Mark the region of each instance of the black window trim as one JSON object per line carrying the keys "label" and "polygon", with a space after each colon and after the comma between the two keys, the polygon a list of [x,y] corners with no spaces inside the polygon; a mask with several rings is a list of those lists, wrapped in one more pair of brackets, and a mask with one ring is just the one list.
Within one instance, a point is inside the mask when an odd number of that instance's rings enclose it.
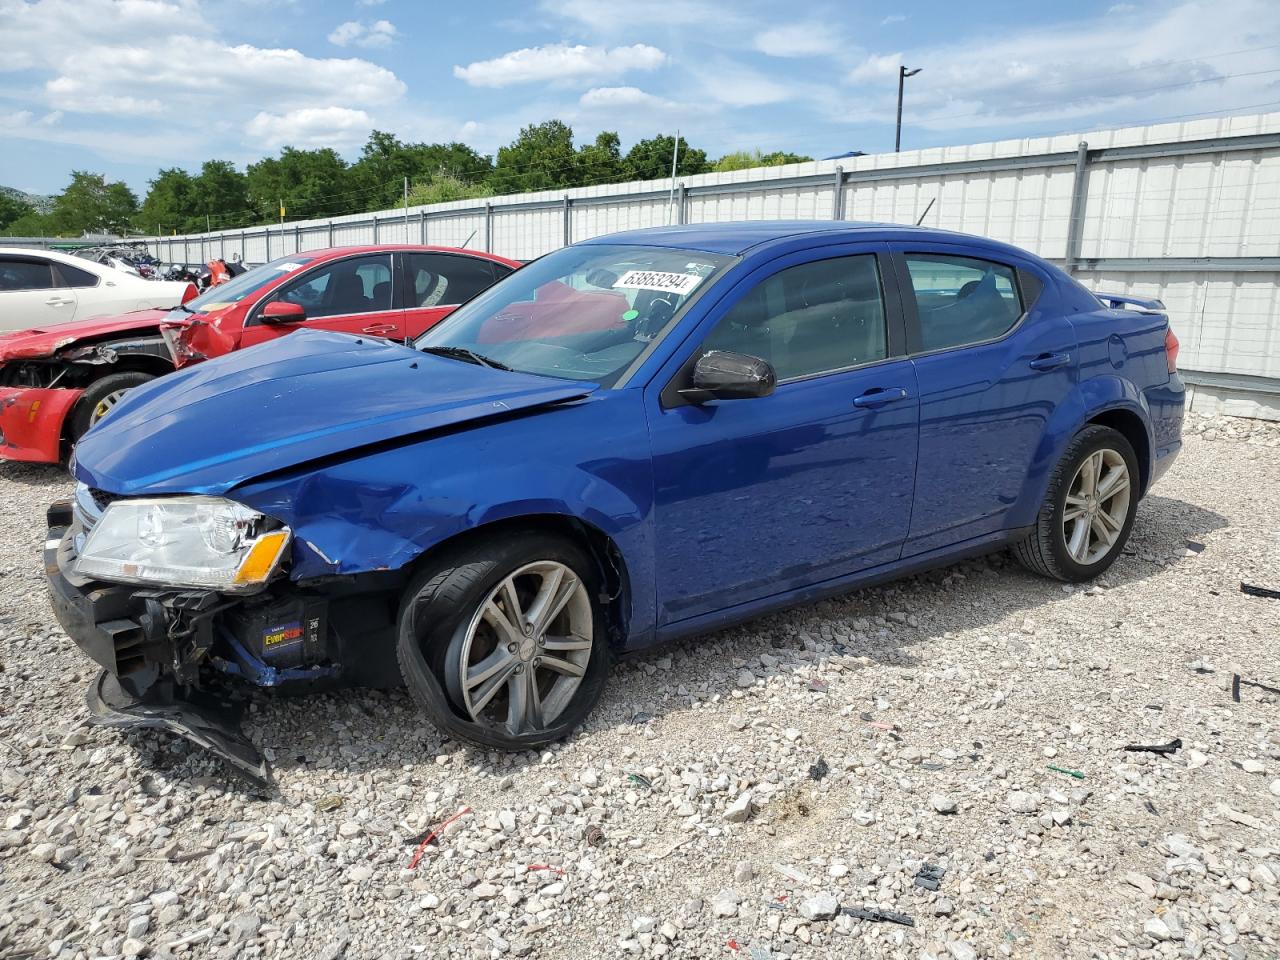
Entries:
{"label": "black window trim", "polygon": [[[998,343],[1011,337],[1022,328],[1042,294],[1047,283],[1018,263],[996,259],[991,256],[977,254],[967,248],[939,245],[936,249],[904,244],[892,244],[891,257],[897,275],[906,327],[908,349],[907,356],[913,359]],[[922,350],[922,330],[912,282],[906,259],[911,255],[954,257],[991,263],[1013,272],[1021,311],[1014,323],[999,336],[928,350]],[[1026,277],[1030,274],[1039,288],[1033,297],[1028,297],[1030,285]]]}
{"label": "black window trim", "polygon": [[[713,320],[694,348],[662,389],[659,396],[661,408],[665,410],[693,403],[681,391],[688,383],[694,366],[702,354],[701,347],[722,319],[761,283],[789,269],[817,262],[861,256],[873,256],[876,262],[886,325],[886,356],[879,359],[777,381],[777,388],[867,369],[901,360],[907,357],[901,295],[894,266],[883,244],[875,244],[863,249],[835,251],[829,247],[811,248],[794,253],[816,254],[778,267],[757,278],[726,306],[717,303]],[[790,261],[792,256],[783,256],[767,266],[775,266],[780,261]]]}
{"label": "black window trim", "polygon": [[311,264],[301,272],[288,274],[285,280],[267,291],[247,312],[242,327],[247,328],[252,326],[265,325],[260,317],[261,311],[267,303],[272,302],[282,290],[292,282],[306,276],[311,273],[347,260],[368,257],[387,257],[391,258],[392,282],[392,304],[390,308],[357,313],[327,315],[322,317],[307,317],[304,324],[314,321],[341,319],[393,312],[404,309],[397,304],[400,299],[398,285],[394,282],[396,261],[395,251],[382,250],[357,252]]}
{"label": "black window trim", "polygon": [[[405,310],[412,310],[448,308],[455,309],[487,290],[500,280],[514,272],[514,268],[509,268],[504,264],[499,264],[487,258],[468,254],[449,251],[421,250],[405,250],[400,252],[402,271],[401,293]],[[490,276],[489,283],[477,291],[467,300],[450,303],[439,303],[429,307],[410,307],[411,300],[407,264],[407,258],[412,255],[423,255],[472,260],[487,266]],[[498,277],[498,270],[500,266],[508,272]]]}

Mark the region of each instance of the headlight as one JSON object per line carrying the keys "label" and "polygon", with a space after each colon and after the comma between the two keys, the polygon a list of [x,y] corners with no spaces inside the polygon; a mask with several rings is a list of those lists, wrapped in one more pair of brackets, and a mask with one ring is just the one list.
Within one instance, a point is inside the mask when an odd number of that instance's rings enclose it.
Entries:
{"label": "headlight", "polygon": [[287,526],[267,530],[268,518],[241,504],[217,497],[192,496],[157,499],[122,499],[110,504],[92,529],[76,562],[76,571],[83,576],[115,581],[215,589],[226,592],[251,590],[265,583],[277,570],[292,536]]}

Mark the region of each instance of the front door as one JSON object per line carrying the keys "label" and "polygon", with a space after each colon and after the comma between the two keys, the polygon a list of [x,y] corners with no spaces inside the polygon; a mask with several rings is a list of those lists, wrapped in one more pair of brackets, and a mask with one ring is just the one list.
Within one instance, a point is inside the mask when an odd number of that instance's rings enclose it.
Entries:
{"label": "front door", "polygon": [[[909,526],[915,469],[918,399],[912,363],[901,355],[900,317],[885,258],[866,245],[785,257],[743,279],[703,327],[704,333],[672,382],[648,400],[655,475],[655,545],[660,624],[665,625],[799,588],[897,559]],[[677,391],[698,356],[715,349],[740,352],[770,361],[779,379],[775,393],[765,398],[683,403]]]}
{"label": "front door", "polygon": [[58,279],[53,272],[50,261],[39,256],[16,255],[0,255],[0,329],[16,330],[60,323],[73,320],[77,306],[77,296],[74,290],[59,286]]}
{"label": "front door", "polygon": [[[394,289],[391,254],[384,253],[353,256],[323,263],[300,274],[257,305],[245,322],[240,345],[245,347],[284,335],[300,327],[335,330],[348,333],[399,339],[404,337],[403,313]],[[264,323],[260,314],[266,303],[275,300],[297,303],[306,310],[306,320],[300,324]]]}

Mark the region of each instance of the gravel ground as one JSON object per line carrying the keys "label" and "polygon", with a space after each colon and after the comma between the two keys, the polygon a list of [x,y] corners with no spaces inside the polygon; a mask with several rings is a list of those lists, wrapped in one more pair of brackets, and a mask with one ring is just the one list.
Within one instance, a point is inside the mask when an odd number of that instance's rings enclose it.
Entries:
{"label": "gravel ground", "polygon": [[[301,699],[258,698],[245,727],[274,759],[280,794],[265,798],[177,739],[83,727],[82,689],[93,673],[47,612],[39,556],[44,505],[69,487],[56,470],[0,466],[0,956],[357,957],[923,957],[1280,957],[1280,696],[1245,683],[1233,702],[1231,675],[1280,686],[1280,601],[1241,595],[1241,580],[1280,588],[1280,425],[1193,419],[1182,459],[1142,505],[1127,554],[1099,584],[1076,590],[1035,578],[1001,555],[809,606],[650,654],[617,667],[602,705],[579,736],[540,755],[492,755],[443,742],[403,694],[359,691]],[[855,919],[837,908],[878,908],[910,915],[915,926]],[[411,869],[415,836],[466,808]],[[946,870],[934,892],[913,883],[924,864]],[[1162,744],[1182,741],[1172,755],[1123,751],[1127,743]]]}

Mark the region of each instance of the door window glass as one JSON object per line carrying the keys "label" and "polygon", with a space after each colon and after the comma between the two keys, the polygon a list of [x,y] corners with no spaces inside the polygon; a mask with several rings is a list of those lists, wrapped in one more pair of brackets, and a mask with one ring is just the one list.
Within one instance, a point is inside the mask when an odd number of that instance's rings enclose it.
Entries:
{"label": "door window glass", "polygon": [[60,286],[74,288],[87,288],[96,287],[99,282],[99,277],[89,271],[64,263],[58,263],[56,269],[61,278]]}
{"label": "door window glass", "polygon": [[405,258],[409,282],[409,307],[420,308],[460,304],[470,299],[493,283],[495,275],[490,262],[477,258],[457,255],[410,253]]}
{"label": "door window glass", "polygon": [[780,381],[805,377],[886,359],[887,355],[886,316],[875,255],[865,254],[818,261],[788,268],[762,281],[727,312],[704,342],[704,350],[729,350],[764,359],[772,365]]}
{"label": "door window glass", "polygon": [[0,258],[0,291],[13,291],[51,289],[54,285],[50,264],[46,261],[11,259]]}
{"label": "door window glass", "polygon": [[390,259],[386,254],[372,257],[350,258],[319,267],[281,289],[278,299],[301,305],[306,310],[308,319],[386,311],[391,310],[392,290]]}
{"label": "door window glass", "polygon": [[905,258],[914,293],[920,327],[922,350],[929,351],[991,340],[1004,334],[1016,323],[1023,311],[1013,268],[990,261],[959,256],[930,254],[906,254]]}

